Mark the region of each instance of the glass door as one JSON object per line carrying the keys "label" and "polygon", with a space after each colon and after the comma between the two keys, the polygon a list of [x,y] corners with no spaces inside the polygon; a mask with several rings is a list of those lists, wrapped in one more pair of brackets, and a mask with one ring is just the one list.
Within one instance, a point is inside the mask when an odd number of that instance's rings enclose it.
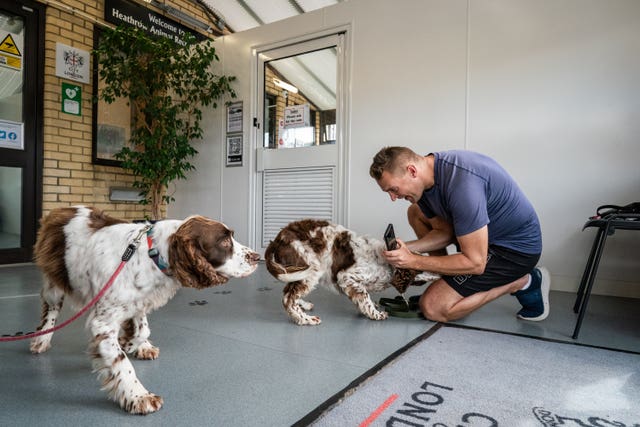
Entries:
{"label": "glass door", "polygon": [[346,145],[341,131],[344,127],[344,78],[346,74],[344,62],[344,34],[335,34],[278,48],[261,51],[258,55],[258,146],[256,150],[257,179],[256,192],[256,248],[264,250],[281,228],[291,221],[307,218],[323,219],[343,223],[345,203],[344,168],[341,167]]}
{"label": "glass door", "polygon": [[0,0],[0,264],[30,261],[36,234],[36,222],[41,206],[39,187],[41,171],[37,166],[37,157],[41,149],[41,133],[37,132],[41,119],[41,110],[37,96],[39,76],[38,65],[41,61],[37,54],[41,49],[39,38],[42,28],[43,11],[42,6],[30,1],[18,2],[11,0]]}

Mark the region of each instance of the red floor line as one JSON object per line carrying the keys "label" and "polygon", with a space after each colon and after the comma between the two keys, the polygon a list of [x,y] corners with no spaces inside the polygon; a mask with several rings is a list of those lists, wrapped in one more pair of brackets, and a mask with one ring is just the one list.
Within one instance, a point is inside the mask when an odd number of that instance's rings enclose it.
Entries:
{"label": "red floor line", "polygon": [[374,420],[380,416],[382,412],[386,410],[398,397],[398,394],[393,394],[383,403],[365,420],[358,427],[366,427],[370,425]]}

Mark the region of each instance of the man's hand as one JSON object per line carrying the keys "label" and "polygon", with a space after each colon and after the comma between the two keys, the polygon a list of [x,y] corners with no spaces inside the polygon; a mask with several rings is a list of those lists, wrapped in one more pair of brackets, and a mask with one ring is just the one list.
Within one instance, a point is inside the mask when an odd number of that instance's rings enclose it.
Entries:
{"label": "man's hand", "polygon": [[410,251],[405,243],[400,239],[396,237],[397,246],[395,250],[389,251],[383,251],[382,254],[389,263],[395,267],[408,269],[413,268],[413,264],[415,261],[415,257],[418,256]]}

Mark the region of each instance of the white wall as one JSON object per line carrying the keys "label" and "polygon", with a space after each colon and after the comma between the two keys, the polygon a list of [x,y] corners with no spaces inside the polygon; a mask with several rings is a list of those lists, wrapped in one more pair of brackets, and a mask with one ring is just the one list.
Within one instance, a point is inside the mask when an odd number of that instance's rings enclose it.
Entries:
{"label": "white wall", "polygon": [[[207,120],[207,143],[200,146],[197,169],[188,181],[177,185],[175,205],[170,206],[170,216],[180,217],[195,212],[219,218],[236,229],[237,238],[247,241],[253,230],[248,217],[252,181],[254,136],[250,121],[256,108],[252,48],[343,25],[349,25],[351,82],[348,175],[350,199],[347,226],[359,232],[380,236],[388,222],[395,222],[398,236],[411,238],[405,218],[406,202],[391,203],[367,174],[372,156],[384,145],[407,145],[422,153],[461,147],[482,152],[495,157],[516,178],[538,210],[543,229],[544,251],[542,261],[552,273],[554,290],[575,290],[593,238],[594,230],[580,231],[584,222],[598,204],[640,201],[640,24],[640,2],[632,0],[352,0],[324,9],[216,40],[225,73],[238,76],[236,89],[245,106],[245,162],[242,168],[224,168],[224,108],[216,109]],[[594,293],[640,296],[638,238],[631,232],[620,231],[608,241]]]}

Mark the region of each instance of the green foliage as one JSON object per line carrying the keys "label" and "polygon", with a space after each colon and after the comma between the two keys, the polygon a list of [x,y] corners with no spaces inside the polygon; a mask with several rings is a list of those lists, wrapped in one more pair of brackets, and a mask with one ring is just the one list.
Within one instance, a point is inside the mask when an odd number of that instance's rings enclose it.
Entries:
{"label": "green foliage", "polygon": [[132,127],[129,145],[114,156],[121,161],[123,168],[131,171],[135,178],[134,187],[139,188],[144,198],[142,204],[151,204],[153,219],[159,219],[161,204],[174,201],[173,197],[166,194],[167,185],[175,179],[185,179],[185,173],[195,168],[189,161],[197,152],[190,142],[202,137],[202,106],[218,107],[216,102],[226,95],[236,96],[230,84],[236,77],[215,75],[211,70],[212,63],[219,60],[210,39],[199,44],[191,34],[186,37],[186,45],[182,46],[164,37],[153,37],[133,27],[122,26],[103,31],[99,45],[95,52],[100,65],[99,76],[105,85],[98,98],[112,104],[117,98],[128,98],[132,111]]}

